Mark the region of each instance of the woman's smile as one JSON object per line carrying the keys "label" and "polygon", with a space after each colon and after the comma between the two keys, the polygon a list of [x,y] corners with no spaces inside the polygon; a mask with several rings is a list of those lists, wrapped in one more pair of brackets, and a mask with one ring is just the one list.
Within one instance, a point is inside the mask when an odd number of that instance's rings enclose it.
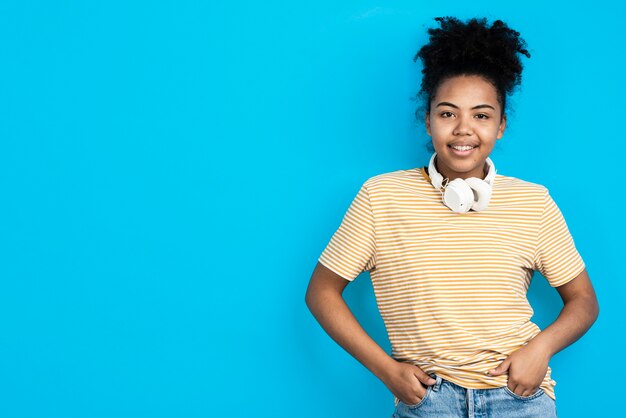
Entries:
{"label": "woman's smile", "polygon": [[457,156],[463,157],[471,155],[473,152],[477,150],[478,146],[470,147],[472,146],[464,146],[462,147],[449,145],[448,147],[451,149],[453,154]]}

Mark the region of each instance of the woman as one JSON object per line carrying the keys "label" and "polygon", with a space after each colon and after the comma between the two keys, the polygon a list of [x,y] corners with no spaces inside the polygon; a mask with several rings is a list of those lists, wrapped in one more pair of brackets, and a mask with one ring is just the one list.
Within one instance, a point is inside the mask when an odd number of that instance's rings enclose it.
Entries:
{"label": "woman", "polygon": [[[421,96],[424,101],[426,130],[432,139],[433,152],[428,166],[372,176],[363,184],[320,258],[308,286],[305,303],[331,337],[385,383],[393,394],[396,407],[393,416],[454,417],[478,416],[497,417],[556,417],[556,399],[549,361],[552,356],[581,337],[595,321],[600,309],[584,263],[575,246],[563,216],[545,186],[496,173],[495,165],[489,156],[497,140],[502,138],[506,125],[506,98],[521,81],[522,66],[517,53],[531,57],[518,33],[499,20],[487,27],[485,19],[470,19],[466,24],[453,17],[436,18],[442,28],[429,29],[430,40],[416,55],[424,62]],[[377,302],[393,349],[390,357],[361,327],[342,298],[343,288],[362,272],[369,270]],[[530,319],[534,313],[525,296],[534,270],[540,271],[561,296],[565,306],[556,321],[542,331]]]}

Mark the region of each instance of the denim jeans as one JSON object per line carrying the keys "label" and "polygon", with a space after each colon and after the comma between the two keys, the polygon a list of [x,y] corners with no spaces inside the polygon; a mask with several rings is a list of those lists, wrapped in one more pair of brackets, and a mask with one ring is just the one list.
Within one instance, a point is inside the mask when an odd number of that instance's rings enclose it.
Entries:
{"label": "denim jeans", "polygon": [[449,418],[557,418],[556,402],[551,398],[540,388],[533,394],[525,397],[516,394],[506,387],[483,389],[472,389],[464,388],[430,372],[430,376],[436,379],[436,383],[427,387],[427,391],[421,401],[415,405],[411,405],[398,401],[396,408],[391,418],[428,417]]}

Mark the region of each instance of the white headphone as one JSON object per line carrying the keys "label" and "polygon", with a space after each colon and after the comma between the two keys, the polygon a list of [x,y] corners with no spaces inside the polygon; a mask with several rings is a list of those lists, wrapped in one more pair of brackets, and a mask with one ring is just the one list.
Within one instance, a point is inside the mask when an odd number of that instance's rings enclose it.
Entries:
{"label": "white headphone", "polygon": [[436,170],[434,161],[437,154],[435,151],[430,160],[428,173],[432,184],[436,189],[441,191],[443,203],[453,211],[459,213],[465,213],[470,210],[481,211],[487,208],[492,192],[493,182],[496,174],[496,170],[492,160],[487,156],[486,161],[489,168],[486,176],[484,180],[476,177],[472,177],[465,179],[457,178],[451,181],[447,178],[444,179],[442,175]]}

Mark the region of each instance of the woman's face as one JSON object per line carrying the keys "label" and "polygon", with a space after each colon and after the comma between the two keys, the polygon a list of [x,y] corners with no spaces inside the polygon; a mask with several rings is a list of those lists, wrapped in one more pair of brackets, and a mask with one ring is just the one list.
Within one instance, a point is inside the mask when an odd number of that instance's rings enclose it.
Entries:
{"label": "woman's face", "polygon": [[[490,154],[497,140],[502,137],[506,124],[506,116],[501,119],[501,111],[495,87],[481,77],[473,75],[469,76],[463,75],[445,80],[440,86],[430,104],[430,112],[426,114],[426,127],[437,155],[435,162],[437,170],[443,177],[448,179],[476,177],[485,179],[486,159]],[[472,146],[470,150],[454,150],[453,146]]]}

